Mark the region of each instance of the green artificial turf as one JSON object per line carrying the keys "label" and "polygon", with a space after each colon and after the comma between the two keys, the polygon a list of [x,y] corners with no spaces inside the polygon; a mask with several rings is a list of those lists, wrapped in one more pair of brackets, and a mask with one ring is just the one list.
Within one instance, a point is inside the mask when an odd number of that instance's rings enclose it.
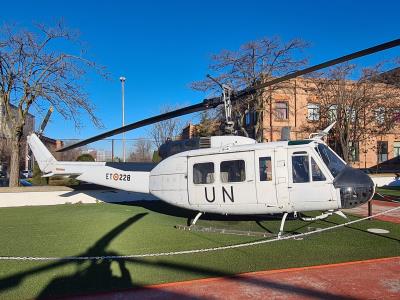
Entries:
{"label": "green artificial turf", "polygon": [[[366,221],[348,227],[310,236],[302,240],[291,240],[235,249],[204,253],[129,259],[118,261],[103,260],[94,262],[58,261],[43,262],[25,261],[0,261],[0,299],[21,299],[41,297],[52,297],[122,289],[152,284],[228,275],[245,272],[282,268],[306,266],[374,258],[396,256],[400,254],[400,225],[378,221]],[[143,254],[212,247],[257,240],[261,238],[211,233],[181,231],[173,227],[178,224],[186,225],[186,211],[176,209],[157,201],[158,202],[140,202],[134,205],[100,204],[44,206],[40,207],[0,208],[0,256],[63,256],[82,255],[86,256]],[[256,223],[254,220],[228,219],[221,217],[212,219],[200,219],[198,225],[256,231],[270,230],[277,233],[279,227],[279,218]],[[324,221],[308,223],[296,220],[287,221],[285,229],[291,232],[303,232],[344,222],[341,218],[334,216]],[[380,228],[390,230],[389,234],[378,235],[366,232],[366,228]]]}
{"label": "green artificial turf", "polygon": [[400,198],[400,187],[386,187],[382,188],[377,188],[377,192],[383,195],[387,195],[396,197]]}

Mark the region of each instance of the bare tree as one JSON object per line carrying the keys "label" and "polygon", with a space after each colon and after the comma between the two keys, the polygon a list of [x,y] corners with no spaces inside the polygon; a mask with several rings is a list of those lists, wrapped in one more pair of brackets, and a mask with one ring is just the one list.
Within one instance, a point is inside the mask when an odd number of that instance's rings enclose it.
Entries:
{"label": "bare tree", "polygon": [[342,156],[348,163],[356,151],[360,142],[369,143],[373,138],[391,131],[398,123],[400,112],[400,107],[399,103],[400,95],[400,90],[398,86],[383,82],[381,76],[383,63],[374,67],[361,70],[361,74],[358,80],[351,80],[360,72],[355,65],[345,64],[333,68],[323,75],[318,73],[317,78],[310,79],[310,90],[317,105],[315,113],[314,122],[308,123],[306,130],[315,131],[326,126],[336,120],[335,127],[333,133],[333,139],[335,142],[335,150],[342,155]]}
{"label": "bare tree", "polygon": [[105,76],[104,69],[93,62],[84,58],[81,53],[74,54],[62,51],[68,42],[72,45],[69,49],[81,48],[76,36],[60,23],[52,28],[40,25],[36,26],[34,31],[20,30],[10,27],[2,28],[0,34],[0,105],[4,105],[6,124],[5,132],[7,137],[11,142],[11,159],[10,186],[18,186],[19,170],[18,166],[19,158],[19,148],[27,115],[32,106],[40,109],[52,105],[63,116],[74,121],[75,126],[79,126],[79,116],[81,112],[87,113],[98,127],[100,123],[94,113],[94,108],[82,86],[82,79],[89,70],[93,70]]}
{"label": "bare tree", "polygon": [[[149,133],[156,147],[159,148],[162,144],[166,142],[167,139],[173,139],[179,135],[183,127],[181,123],[177,117],[173,119],[166,120],[157,123],[152,126]],[[170,106],[165,106],[161,108],[160,113],[165,113],[174,110],[178,108]]]}
{"label": "bare tree", "polygon": [[7,138],[6,140],[5,138],[0,136],[0,165],[8,165],[9,158],[11,155],[11,151],[10,146],[7,142]]}
{"label": "bare tree", "polygon": [[152,142],[146,139],[139,139],[135,141],[135,142],[133,151],[130,154],[128,158],[129,161],[143,162],[151,162],[152,158],[152,154],[151,150],[152,150]]}
{"label": "bare tree", "polygon": [[196,134],[194,135],[201,137],[206,137],[214,135],[218,132],[221,122],[222,121],[218,120],[218,116],[215,116],[208,111],[202,111],[200,115],[200,121],[196,128]]}
{"label": "bare tree", "polygon": [[[75,148],[65,152],[55,152],[51,151],[53,155],[54,155],[56,159],[64,161],[76,161],[76,160],[82,153],[86,153],[88,149],[88,147],[86,146],[81,147]],[[68,140],[63,143],[61,147],[66,147],[74,143],[78,142],[78,140]]]}
{"label": "bare tree", "polygon": [[[224,50],[219,54],[211,56],[212,62],[210,66],[210,70],[216,73],[216,79],[219,83],[228,85],[236,91],[240,90],[247,87],[252,87],[275,77],[279,77],[297,69],[305,64],[307,60],[296,58],[301,56],[298,54],[306,47],[306,43],[298,39],[295,39],[286,43],[281,42],[279,38],[263,38],[263,39],[247,43],[241,46],[239,50],[235,51]],[[271,101],[273,90],[282,89],[282,85],[276,85],[271,87],[267,91],[262,90],[247,99],[235,104],[233,111],[236,119],[238,120],[239,128],[245,135],[248,135],[243,125],[245,114],[250,111],[256,112],[255,132],[255,136],[258,141],[263,141],[264,137],[263,130],[263,115],[268,108],[268,101]],[[194,89],[204,91],[220,92],[218,85],[212,80],[207,79],[202,81],[192,83],[191,87]]]}

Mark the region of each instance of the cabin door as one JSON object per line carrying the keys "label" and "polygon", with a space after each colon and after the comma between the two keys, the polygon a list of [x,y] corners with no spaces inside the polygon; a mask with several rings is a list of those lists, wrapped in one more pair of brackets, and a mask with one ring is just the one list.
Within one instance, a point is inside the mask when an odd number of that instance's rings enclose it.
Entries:
{"label": "cabin door", "polygon": [[251,151],[243,152],[220,154],[215,154],[206,156],[188,157],[188,185],[189,201],[191,205],[218,205],[257,204],[254,177],[254,153]]}
{"label": "cabin door", "polygon": [[277,197],[276,188],[277,178],[275,168],[275,157],[273,149],[266,149],[262,150],[256,150],[254,164],[255,162],[255,179],[257,195],[257,202],[260,204],[264,204],[268,206],[275,207],[277,206]]}
{"label": "cabin door", "polygon": [[336,207],[337,203],[333,196],[332,181],[328,175],[321,160],[308,151],[291,149],[288,152],[289,192],[290,203],[295,211],[305,211],[331,209]]}

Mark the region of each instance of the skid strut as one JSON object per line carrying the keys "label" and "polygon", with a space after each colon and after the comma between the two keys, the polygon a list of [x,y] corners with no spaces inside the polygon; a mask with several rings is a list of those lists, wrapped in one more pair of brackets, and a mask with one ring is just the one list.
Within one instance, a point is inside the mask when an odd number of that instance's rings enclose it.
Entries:
{"label": "skid strut", "polygon": [[282,218],[280,226],[280,230],[278,234],[278,239],[280,238],[283,232],[284,226],[288,213],[286,212],[285,212]]}
{"label": "skid strut", "polygon": [[198,212],[194,219],[191,221],[189,225],[192,226],[196,224],[196,223],[203,213],[202,212]]}

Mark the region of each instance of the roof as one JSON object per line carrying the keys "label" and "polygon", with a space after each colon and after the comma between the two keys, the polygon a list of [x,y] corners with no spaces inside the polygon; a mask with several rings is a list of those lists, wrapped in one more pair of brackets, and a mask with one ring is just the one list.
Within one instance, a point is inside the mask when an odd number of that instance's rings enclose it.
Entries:
{"label": "roof", "polygon": [[[18,108],[18,107],[12,104],[10,104],[10,107],[15,110],[19,109]],[[28,112],[27,115],[32,118],[34,118],[36,117]],[[1,102],[0,105],[1,107]]]}
{"label": "roof", "polygon": [[55,139],[50,138],[43,135],[41,135],[40,138],[43,142],[48,143],[56,144],[57,140]]}
{"label": "roof", "polygon": [[380,75],[375,76],[373,80],[379,82],[395,85],[395,86],[400,87],[400,67],[398,67],[385,72],[378,74]]}
{"label": "roof", "polygon": [[[175,154],[179,156],[183,153],[183,156],[197,156],[213,154],[217,154],[234,152],[238,152],[256,150],[282,148],[301,146],[305,146],[312,143],[319,143],[319,141],[313,140],[294,140],[290,141],[281,141],[261,143],[252,144],[232,145],[228,145],[219,147],[207,148],[192,150]],[[222,153],[221,149],[224,149]],[[225,147],[229,146],[229,148]]]}

